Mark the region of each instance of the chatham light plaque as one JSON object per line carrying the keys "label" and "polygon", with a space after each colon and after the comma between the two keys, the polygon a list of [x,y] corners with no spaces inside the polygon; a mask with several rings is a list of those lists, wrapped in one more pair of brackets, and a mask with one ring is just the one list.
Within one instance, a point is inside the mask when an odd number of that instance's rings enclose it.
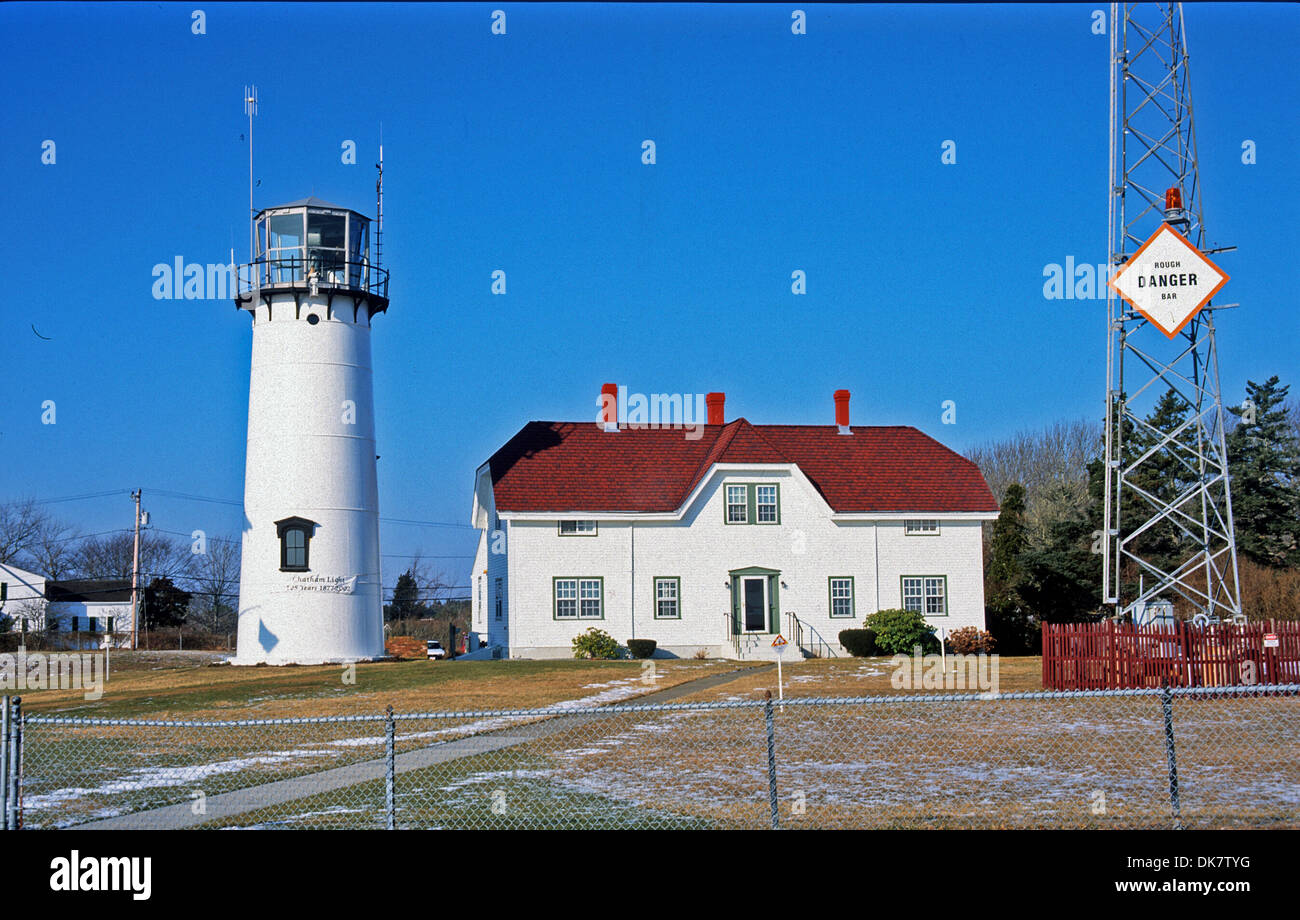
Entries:
{"label": "chatham light plaque", "polygon": [[1173,340],[1230,278],[1168,223],[1162,223],[1155,233],[1134,254],[1110,282],[1115,291],[1169,338]]}

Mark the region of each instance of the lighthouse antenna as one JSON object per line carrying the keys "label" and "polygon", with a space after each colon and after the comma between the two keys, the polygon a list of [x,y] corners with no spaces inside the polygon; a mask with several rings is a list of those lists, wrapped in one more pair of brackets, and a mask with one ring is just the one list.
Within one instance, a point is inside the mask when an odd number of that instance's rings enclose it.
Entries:
{"label": "lighthouse antenna", "polygon": [[380,129],[379,160],[376,166],[378,173],[376,186],[377,198],[377,221],[375,239],[375,266],[382,266],[383,203],[383,159],[382,126],[381,122]]}
{"label": "lighthouse antenna", "polygon": [[259,274],[256,266],[255,213],[253,203],[254,182],[253,161],[253,116],[257,114],[258,102],[258,93],[255,85],[246,85],[244,91],[244,102],[245,112],[248,117],[249,184],[249,216],[250,254],[249,258],[250,268],[253,274],[253,285],[255,289],[259,288]]}

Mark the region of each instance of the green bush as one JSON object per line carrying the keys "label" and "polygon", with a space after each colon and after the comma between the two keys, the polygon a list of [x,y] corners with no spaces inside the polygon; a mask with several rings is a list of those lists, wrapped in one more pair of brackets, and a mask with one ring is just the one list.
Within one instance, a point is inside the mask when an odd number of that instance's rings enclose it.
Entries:
{"label": "green bush", "polygon": [[593,627],[571,640],[575,658],[596,659],[616,659],[621,657],[621,648],[615,639],[602,630]]}
{"label": "green bush", "polygon": [[889,655],[898,654],[911,655],[914,647],[919,645],[923,653],[938,653],[939,641],[935,635],[935,627],[928,625],[920,612],[897,609],[885,609],[869,615],[866,619],[866,625],[875,632],[875,644],[879,653]]}
{"label": "green bush", "polygon": [[868,657],[876,654],[876,635],[874,630],[853,628],[840,631],[838,638],[841,645],[854,657]]}
{"label": "green bush", "polygon": [[650,639],[629,639],[626,644],[627,647],[632,656],[637,659],[647,659],[653,656],[657,646],[657,641]]}

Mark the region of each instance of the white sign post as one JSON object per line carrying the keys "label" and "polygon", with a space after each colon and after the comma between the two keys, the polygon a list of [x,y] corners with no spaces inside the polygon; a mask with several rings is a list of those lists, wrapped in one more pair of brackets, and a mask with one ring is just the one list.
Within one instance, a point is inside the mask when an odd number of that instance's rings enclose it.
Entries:
{"label": "white sign post", "polygon": [[1130,258],[1110,282],[1110,286],[1126,301],[1170,339],[1174,339],[1182,329],[1227,282],[1230,278],[1168,223],[1163,223],[1156,231]]}
{"label": "white sign post", "polygon": [[778,673],[778,687],[779,701],[783,703],[783,686],[782,665],[783,655],[788,643],[779,633],[772,642],[772,647],[777,655]]}

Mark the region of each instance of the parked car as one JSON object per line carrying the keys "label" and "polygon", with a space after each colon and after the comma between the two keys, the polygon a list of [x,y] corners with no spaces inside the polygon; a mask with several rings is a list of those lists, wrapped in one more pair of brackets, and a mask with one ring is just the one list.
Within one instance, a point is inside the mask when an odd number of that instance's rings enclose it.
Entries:
{"label": "parked car", "polygon": [[427,656],[430,659],[441,659],[445,657],[446,653],[438,640],[427,640],[426,644]]}

